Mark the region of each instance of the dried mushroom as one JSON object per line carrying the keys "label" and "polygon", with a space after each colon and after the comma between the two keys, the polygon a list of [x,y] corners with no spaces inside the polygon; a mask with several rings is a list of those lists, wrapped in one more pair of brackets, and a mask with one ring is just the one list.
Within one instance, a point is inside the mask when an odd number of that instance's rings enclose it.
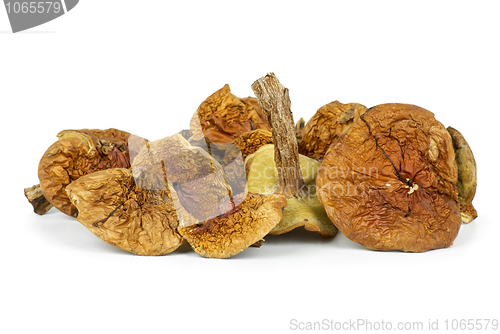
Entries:
{"label": "dried mushroom", "polygon": [[187,226],[179,228],[179,232],[188,242],[197,253],[205,257],[216,258],[228,258],[255,244],[260,247],[262,238],[270,232],[281,219],[283,208],[287,205],[285,197],[281,195],[262,195],[249,193],[243,201],[238,206],[222,215],[213,218],[201,224]]}
{"label": "dried mushroom", "polygon": [[319,109],[315,114],[307,123],[303,131],[302,139],[299,146],[299,153],[314,159],[322,159],[331,144],[341,135],[346,132],[359,117],[367,108],[361,104],[355,103],[343,104],[337,101],[335,101],[325,105]]}
{"label": "dried mushroom", "polygon": [[317,177],[318,197],[332,221],[346,237],[368,248],[378,250],[396,250],[419,252],[450,246],[457,235],[461,224],[457,186],[457,169],[451,136],[441,123],[436,120],[431,112],[413,105],[399,104],[386,104],[367,109],[345,134],[332,144],[325,156]]}
{"label": "dried mushroom", "polygon": [[35,213],[42,215],[49,211],[53,206],[50,202],[49,203],[43,194],[41,189],[40,184],[38,184],[31,187],[24,189],[25,196],[32,205]]}
{"label": "dried mushroom", "polygon": [[267,130],[258,129],[252,131],[246,132],[241,135],[232,142],[233,146],[225,151],[225,155],[223,160],[223,164],[226,165],[237,158],[241,154],[244,161],[247,156],[257,151],[261,147],[265,145],[273,143],[272,133]]}
{"label": "dried mushroom", "polygon": [[272,130],[274,145],[268,145],[261,147],[258,151],[247,157],[246,161],[247,179],[247,188],[250,193],[273,194],[284,194],[287,199],[287,206],[279,223],[270,233],[275,235],[284,233],[301,226],[310,231],[314,231],[323,236],[334,236],[337,230],[328,217],[324,209],[318,201],[316,194],[315,178],[319,163],[314,160],[298,154],[297,142],[293,118],[290,108],[288,90],[281,85],[275,75],[271,73],[255,82],[251,87],[258,98],[262,109],[268,117]]}
{"label": "dried mushroom", "polygon": [[111,168],[130,168],[130,160],[127,145],[129,133],[115,129],[99,130],[84,130],[68,130],[62,131],[57,135],[59,140],[49,147],[41,159],[38,168],[38,174],[41,190],[47,201],[60,211],[71,216],[77,216],[77,210],[71,203],[65,191],[65,187],[82,176],[93,172]]}
{"label": "dried mushroom", "polygon": [[[268,195],[247,194],[242,188],[240,192],[234,189],[235,182],[239,184],[240,180],[232,178],[225,170],[235,162],[230,163],[224,168],[202,148],[193,146],[178,134],[150,143],[146,143],[132,162],[132,172],[137,183],[141,187],[170,190],[179,220],[179,232],[198,254],[206,257],[227,258],[238,253],[261,240],[281,219],[283,207],[287,205],[283,195]],[[243,163],[236,165],[243,170],[236,173],[246,180]],[[240,151],[237,160],[242,160]]]}
{"label": "dried mushroom", "polygon": [[462,222],[466,224],[470,223],[471,222],[475,219],[477,218],[478,214],[472,203],[470,203],[468,204],[460,207]]}
{"label": "dried mushroom", "polygon": [[235,139],[242,134],[249,131],[257,129],[262,129],[269,130],[266,117],[262,113],[255,98],[249,97],[241,99],[232,94],[228,84],[208,97],[198,108],[191,121],[190,125],[194,140],[198,140],[205,136],[210,142],[218,144],[230,143]]}
{"label": "dried mushroom", "polygon": [[77,219],[81,223],[94,234],[109,244],[138,255],[162,255],[172,252],[182,244],[183,240],[177,231],[178,219],[171,195],[167,190],[147,190],[137,187],[132,172],[128,169],[112,168],[83,176],[66,187],[66,191],[73,205],[77,208],[79,213]]}
{"label": "dried mushroom", "polygon": [[475,195],[477,184],[477,167],[471,148],[461,133],[457,130],[449,126],[447,129],[451,136],[455,153],[455,157],[458,169],[458,179],[457,183],[458,193],[458,198],[462,213],[463,223],[469,223],[477,217],[477,213],[472,205],[472,201]]}
{"label": "dried mushroom", "polygon": [[135,179],[140,188],[154,190],[169,190],[169,183],[176,192],[182,206],[196,218],[200,221],[204,221],[214,217],[224,202],[233,194],[222,167],[216,160],[212,159],[206,151],[199,147],[193,146],[180,135],[176,134],[153,142],[144,142],[143,147],[133,160],[131,168]]}
{"label": "dried mushroom", "polygon": [[300,118],[297,122],[295,126],[295,131],[298,145],[300,145],[301,142],[303,138],[305,129],[305,122],[303,118]]}

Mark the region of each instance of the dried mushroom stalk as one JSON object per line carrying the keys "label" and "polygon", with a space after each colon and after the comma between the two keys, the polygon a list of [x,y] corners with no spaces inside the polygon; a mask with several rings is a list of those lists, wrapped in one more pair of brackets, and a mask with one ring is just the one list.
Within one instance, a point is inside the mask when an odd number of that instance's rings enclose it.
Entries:
{"label": "dried mushroom stalk", "polygon": [[459,131],[449,126],[447,129],[451,136],[455,153],[455,157],[458,169],[458,178],[457,182],[458,194],[458,198],[462,212],[463,222],[468,223],[475,219],[477,217],[477,213],[472,205],[472,201],[475,195],[477,186],[477,166],[471,149],[464,137]]}
{"label": "dried mushroom stalk", "polygon": [[175,208],[170,193],[164,190],[146,190],[136,186],[132,172],[128,169],[112,168],[83,176],[66,187],[67,194],[79,212],[77,220],[97,236],[109,244],[138,255],[162,255],[172,252],[182,244],[183,240],[177,231],[178,220]]}
{"label": "dried mushroom stalk", "polygon": [[255,98],[249,97],[241,99],[232,94],[228,84],[207,98],[198,108],[191,121],[191,130],[193,134],[193,139],[198,140],[205,137],[211,142],[216,144],[230,143],[239,136],[244,133],[252,130],[259,129],[269,130],[266,117],[262,113]]}
{"label": "dried mushroom stalk", "polygon": [[368,248],[378,250],[398,250],[414,252],[421,252],[433,249],[449,247],[457,235],[461,224],[457,186],[457,168],[451,137],[442,124],[436,120],[431,112],[417,106],[401,104],[386,104],[370,108],[352,126],[347,132],[331,145],[323,161],[317,177],[318,197],[332,221],[346,237]]}
{"label": "dried mushroom stalk", "polygon": [[49,147],[41,159],[38,168],[38,174],[41,190],[46,200],[63,213],[76,217],[78,213],[76,209],[71,203],[65,191],[65,187],[82,176],[93,172],[111,168],[130,168],[130,160],[127,145],[129,133],[115,129],[101,130],[84,130],[64,130],[57,135],[59,140]]}
{"label": "dried mushroom stalk", "polygon": [[269,234],[282,234],[301,226],[308,230],[316,232],[322,236],[334,236],[337,230],[328,217],[324,209],[318,201],[316,194],[315,183],[316,173],[319,163],[304,156],[299,156],[296,136],[288,90],[281,85],[275,75],[271,73],[255,82],[251,87],[259,100],[260,107],[268,117],[272,132],[274,145],[266,145],[247,157],[245,164],[247,172],[247,188],[249,192],[265,194],[281,193],[287,197],[287,206],[279,223]]}
{"label": "dried mushroom stalk", "polygon": [[275,151],[275,157],[276,167],[281,174],[279,180],[282,193],[288,197],[302,197],[306,194],[303,189],[304,185],[298,157],[299,156],[292,112],[288,89],[283,87],[275,75],[271,73],[259,79],[252,84],[252,88],[258,99],[260,107],[268,118],[272,133]]}
{"label": "dried mushroom stalk", "polygon": [[335,101],[325,105],[317,110],[316,114],[307,122],[303,131],[303,136],[299,146],[299,153],[314,159],[322,159],[330,146],[339,136],[346,132],[359,117],[367,108],[361,104],[355,103],[343,104],[337,101]]}
{"label": "dried mushroom stalk", "polygon": [[25,188],[24,191],[25,195],[28,200],[32,205],[35,213],[42,215],[49,211],[53,206],[52,204],[48,202],[42,192],[39,183],[29,188]]}

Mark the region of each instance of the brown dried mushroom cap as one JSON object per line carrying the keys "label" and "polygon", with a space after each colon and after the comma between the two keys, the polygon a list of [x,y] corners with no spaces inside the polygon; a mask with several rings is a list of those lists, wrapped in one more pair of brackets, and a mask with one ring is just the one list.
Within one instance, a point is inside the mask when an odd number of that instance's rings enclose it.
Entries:
{"label": "brown dried mushroom cap", "polygon": [[200,221],[204,221],[217,215],[218,208],[232,195],[231,180],[227,180],[223,167],[202,148],[193,146],[180,135],[176,134],[153,142],[145,143],[143,147],[135,157],[132,163],[132,171],[137,185],[143,189],[158,190],[168,190],[170,183],[177,193],[180,203],[188,212]]}
{"label": "brown dried mushroom cap", "polygon": [[219,216],[197,225],[192,225],[185,227],[180,227],[179,232],[188,242],[197,253],[205,257],[214,258],[227,258],[235,255],[247,248],[258,242],[274,228],[281,218],[283,209],[286,205],[286,198],[282,195],[261,195],[249,193],[239,206],[223,215]]}
{"label": "brown dried mushroom cap", "polygon": [[[337,229],[332,223],[326,213],[325,210],[318,200],[316,192],[316,175],[321,163],[300,154],[299,160],[305,186],[305,195],[299,198],[293,197],[287,198],[287,206],[284,211],[282,219],[278,224],[270,233],[272,235],[277,235],[285,233],[302,226],[307,230],[315,232],[324,237],[330,237],[336,235]],[[280,189],[278,171],[275,164],[274,155],[274,146],[271,144],[262,147],[256,152],[248,157],[246,161],[247,177],[247,188],[250,193],[270,194],[279,193]]]}
{"label": "brown dried mushroom cap", "polygon": [[[269,196],[249,195],[245,192],[236,193],[231,178],[217,161],[211,158],[203,148],[191,146],[182,136],[175,135],[150,143],[146,143],[132,162],[132,172],[140,187],[146,186],[156,188],[163,182],[163,188],[169,188],[179,221],[179,232],[200,255],[208,257],[226,258],[234,255],[262,239],[276,224],[281,217],[283,208],[286,204],[283,196]],[[246,179],[242,162],[240,165],[244,172],[238,172]],[[235,162],[231,162],[227,168]]]}
{"label": "brown dried mushroom cap", "polygon": [[318,196],[330,218],[343,234],[350,239],[368,248],[378,250],[397,250],[419,252],[451,246],[462,224],[457,196],[457,168],[451,137],[442,124],[436,120],[431,112],[417,106],[402,104],[384,104],[369,109],[356,121],[348,132],[339,138],[330,148],[325,156],[317,176]]}
{"label": "brown dried mushroom cap", "polygon": [[79,213],[77,219],[81,223],[93,233],[107,243],[138,255],[162,255],[172,252],[182,244],[183,240],[177,231],[178,221],[176,211],[169,193],[163,190],[145,190],[136,186],[131,171],[127,169],[115,168],[96,172],[84,176],[67,186],[66,190],[71,201],[78,209]]}
{"label": "brown dried mushroom cap", "polygon": [[303,131],[303,136],[299,146],[299,153],[314,159],[322,159],[331,144],[341,135],[346,132],[359,117],[367,108],[361,104],[355,103],[343,104],[337,101],[335,101],[325,105],[319,109],[315,114],[307,123]]}
{"label": "brown dried mushroom cap", "polygon": [[49,147],[41,159],[38,168],[38,175],[42,192],[46,199],[56,208],[67,215],[76,216],[78,211],[70,202],[65,191],[65,187],[82,176],[93,172],[110,168],[130,168],[130,160],[128,155],[127,144],[128,133],[117,129],[99,130],[84,130],[65,130],[58,134],[59,140]]}
{"label": "brown dried mushroom cap", "polygon": [[245,132],[257,129],[264,129],[269,130],[267,120],[261,111],[255,98],[249,97],[241,99],[232,94],[228,84],[207,98],[198,108],[192,119],[190,124],[194,139],[197,140],[203,137],[207,137],[212,143],[230,143],[239,136]]}

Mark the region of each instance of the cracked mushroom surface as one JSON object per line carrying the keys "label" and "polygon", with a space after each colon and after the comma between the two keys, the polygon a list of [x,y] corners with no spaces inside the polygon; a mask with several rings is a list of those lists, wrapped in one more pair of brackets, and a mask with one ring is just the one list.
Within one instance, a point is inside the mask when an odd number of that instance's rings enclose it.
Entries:
{"label": "cracked mushroom surface", "polygon": [[457,168],[451,136],[442,124],[436,120],[431,112],[417,106],[404,104],[385,104],[368,109],[352,127],[331,146],[325,156],[317,176],[318,197],[332,221],[346,237],[368,248],[376,250],[399,250],[413,252],[421,252],[451,246],[460,229],[461,221],[457,187]]}
{"label": "cracked mushroom surface", "polygon": [[228,207],[227,212],[202,223],[198,224],[191,224],[185,227],[180,227],[179,232],[187,241],[197,253],[204,257],[215,258],[227,258],[235,255],[247,248],[259,242],[277,225],[281,218],[283,210],[287,203],[284,195],[265,195],[248,193],[247,195],[241,194],[239,196],[245,198],[239,205],[231,209]]}
{"label": "cracked mushroom surface", "polygon": [[147,190],[137,187],[132,172],[128,169],[112,168],[83,176],[66,187],[66,191],[72,203],[79,210],[77,220],[94,234],[109,244],[138,255],[162,255],[172,252],[182,244],[183,240],[177,231],[178,219],[171,195],[168,190]]}
{"label": "cracked mushroom surface", "polygon": [[309,120],[302,131],[302,137],[299,146],[299,153],[308,157],[315,159],[322,159],[330,146],[335,140],[349,129],[352,125],[367,108],[361,104],[355,103],[342,104],[338,100],[325,105],[318,109],[314,116]]}
{"label": "cracked mushroom surface", "polygon": [[209,141],[218,145],[226,143],[230,143],[243,133],[254,130],[259,129],[269,130],[267,119],[260,109],[256,98],[251,97],[243,98],[239,98],[232,94],[228,84],[214,93],[201,103],[196,112],[193,116],[190,125],[194,140],[198,140],[205,136]]}
{"label": "cracked mushroom surface", "polygon": [[130,168],[130,161],[127,144],[129,133],[115,129],[99,130],[82,129],[84,130],[63,130],[57,136],[59,140],[50,146],[41,158],[38,168],[38,175],[40,183],[40,188],[47,201],[60,211],[68,215],[76,217],[78,211],[71,203],[65,191],[66,186],[86,174],[110,168]]}

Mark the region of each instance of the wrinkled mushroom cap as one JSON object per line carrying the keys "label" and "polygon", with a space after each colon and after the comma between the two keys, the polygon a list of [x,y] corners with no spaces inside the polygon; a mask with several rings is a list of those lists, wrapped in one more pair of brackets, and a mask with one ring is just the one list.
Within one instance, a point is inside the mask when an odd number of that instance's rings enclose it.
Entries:
{"label": "wrinkled mushroom cap", "polygon": [[[133,160],[131,168],[136,182],[142,189],[175,190],[180,201],[174,203],[178,210],[181,206],[197,219],[198,223],[214,217],[220,213],[219,209],[228,199],[232,195],[237,195],[231,185],[243,182],[246,178],[244,172],[237,175],[227,175],[223,167],[202,148],[193,146],[180,135],[176,134],[153,142],[144,142],[143,146]],[[229,177],[240,177],[244,180],[234,179]],[[232,168],[231,164],[224,168]],[[136,143],[136,147],[141,146]]]}
{"label": "wrinkled mushroom cap", "polygon": [[202,148],[193,146],[178,134],[145,144],[132,162],[132,174],[139,185],[160,189],[169,189],[179,221],[179,232],[198,254],[207,257],[226,258],[234,255],[261,240],[278,222],[282,215],[282,208],[287,205],[282,195],[263,196],[245,193],[244,187],[240,193],[235,190],[233,179],[227,170],[236,170],[235,175],[242,175],[243,180],[246,180],[243,163],[237,163],[241,158],[241,151],[236,160],[223,167]]}
{"label": "wrinkled mushroom cap", "polygon": [[198,140],[203,137],[207,137],[209,141],[217,144],[222,143],[230,143],[239,136],[246,132],[257,129],[264,129],[269,130],[267,119],[263,114],[258,105],[257,99],[250,97],[241,99],[232,94],[228,84],[208,97],[198,108],[191,121],[190,125],[194,140]]}
{"label": "wrinkled mushroom cap", "polygon": [[457,182],[458,192],[458,199],[461,205],[462,206],[466,206],[471,203],[475,195],[477,184],[477,166],[471,149],[464,137],[459,131],[449,126],[447,129],[451,136],[453,144],[458,171],[458,178]]}
{"label": "wrinkled mushroom cap", "polygon": [[176,211],[169,193],[164,190],[145,190],[137,187],[131,171],[127,169],[115,168],[101,171],[86,175],[80,178],[66,187],[67,194],[79,212],[77,220],[98,237],[110,244],[138,255],[162,255],[172,252],[182,244],[183,240],[177,231],[178,221]]}
{"label": "wrinkled mushroom cap", "polygon": [[128,155],[127,142],[129,133],[115,129],[101,130],[94,130],[84,129],[82,130],[68,130],[62,131],[57,135],[59,140],[49,147],[41,159],[38,168],[38,174],[41,190],[46,199],[56,208],[67,215],[76,216],[78,211],[70,202],[65,191],[65,187],[75,180],[84,175],[109,168],[130,168],[130,160]]}
{"label": "wrinkled mushroom cap", "polygon": [[367,108],[361,104],[355,103],[343,104],[337,101],[335,101],[325,105],[319,109],[311,119],[307,123],[304,128],[301,140],[299,146],[299,153],[314,159],[322,159],[331,144],[341,135],[347,131],[354,122]]}
{"label": "wrinkled mushroom cap", "polygon": [[[287,206],[283,213],[283,217],[276,227],[269,233],[273,235],[277,235],[288,232],[296,228],[301,226],[310,231],[314,231],[323,236],[334,236],[337,230],[328,217],[325,210],[319,202],[316,193],[316,174],[321,164],[317,161],[299,154],[299,161],[302,174],[306,188],[306,196],[299,198],[292,197],[287,199]],[[274,157],[274,145],[271,144],[263,146],[254,153],[248,156],[245,162],[245,166],[247,171],[247,186],[248,192],[252,193],[269,194],[280,193],[279,185],[278,172],[276,168]]]}
{"label": "wrinkled mushroom cap", "polygon": [[223,165],[226,165],[237,158],[240,154],[243,160],[245,160],[247,156],[257,151],[261,147],[265,145],[270,144],[273,142],[272,134],[269,130],[258,129],[252,131],[246,132],[241,135],[234,140],[231,147],[226,150],[225,155],[223,161]]}
{"label": "wrinkled mushroom cap", "polygon": [[227,258],[235,255],[254,244],[258,242],[274,228],[281,218],[283,209],[287,204],[285,197],[282,195],[262,195],[249,193],[247,197],[233,210],[228,211],[226,214],[219,216],[197,225],[190,225],[186,227],[180,227],[179,232],[187,241],[197,253],[205,257],[216,258]]}
{"label": "wrinkled mushroom cap", "polygon": [[[461,224],[459,205],[457,197],[457,167],[451,137],[441,123],[436,121],[432,113],[424,109],[413,105],[399,104],[384,104],[369,109],[352,127],[331,146],[325,156],[317,176],[318,197],[332,221],[346,237],[370,249],[383,250],[397,250],[419,252],[450,246],[457,235]],[[400,171],[398,178],[395,167]]]}

